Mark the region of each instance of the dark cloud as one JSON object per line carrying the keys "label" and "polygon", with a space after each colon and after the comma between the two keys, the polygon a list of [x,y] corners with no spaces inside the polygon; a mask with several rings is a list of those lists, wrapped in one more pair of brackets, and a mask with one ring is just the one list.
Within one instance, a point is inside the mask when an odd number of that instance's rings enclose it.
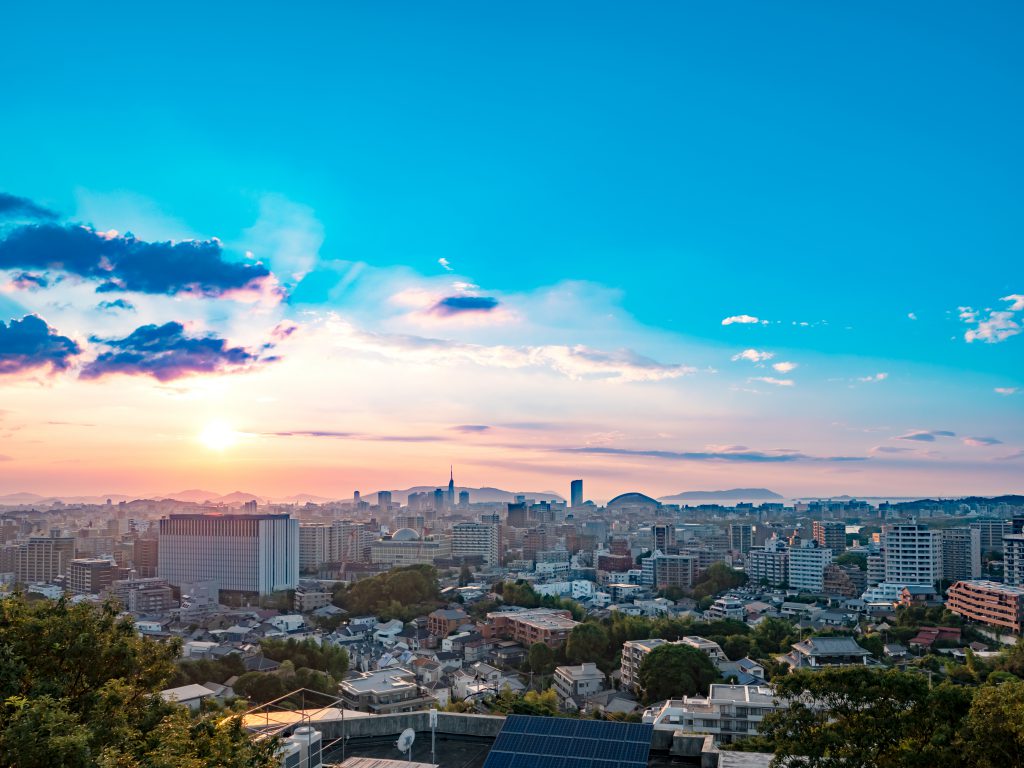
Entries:
{"label": "dark cloud", "polygon": [[475,312],[489,312],[493,310],[499,305],[499,301],[492,297],[452,296],[440,300],[431,309],[432,313],[444,316],[452,316],[464,313]]}
{"label": "dark cloud", "polygon": [[20,320],[11,320],[9,324],[0,323],[0,375],[20,373],[33,370],[46,369],[53,371],[62,371],[69,367],[74,357],[81,353],[80,346],[70,338],[60,335],[42,319],[35,315],[28,315]]}
{"label": "dark cloud", "polygon": [[224,339],[213,336],[187,336],[181,323],[170,322],[160,325],[143,325],[123,339],[93,339],[109,348],[82,369],[81,378],[94,379],[110,374],[148,375],[164,382],[197,373],[218,373],[235,371],[247,368],[259,362],[268,362],[276,358],[263,357],[242,347],[230,347]]}
{"label": "dark cloud", "polygon": [[491,427],[487,425],[480,425],[469,424],[465,425],[458,425],[451,428],[452,430],[465,433],[477,433],[489,430]]}
{"label": "dark cloud", "polygon": [[619,455],[691,461],[715,461],[749,463],[778,463],[804,461],[841,462],[865,461],[867,457],[848,457],[842,456],[816,457],[797,452],[767,453],[755,451],[734,452],[682,452],[651,450],[635,450],[593,446],[594,447],[563,448],[555,449],[559,452],[610,455]]}
{"label": "dark cloud", "polygon": [[11,282],[16,289],[23,290],[29,290],[49,287],[51,283],[49,276],[45,274],[39,274],[23,272],[12,277]]}
{"label": "dark cloud", "polygon": [[146,242],[131,235],[110,235],[79,225],[41,224],[17,227],[0,242],[0,269],[49,269],[62,271],[101,282],[96,292],[131,291],[164,295],[187,294],[217,297],[234,290],[249,289],[257,290],[271,274],[266,267],[256,264],[225,261],[219,241]]}
{"label": "dark cloud", "polygon": [[11,217],[19,217],[37,219],[53,219],[57,217],[56,213],[39,205],[28,199],[0,192],[0,218]]}
{"label": "dark cloud", "polygon": [[937,437],[954,437],[955,433],[951,431],[941,430],[932,430],[928,431],[920,430],[916,430],[900,436],[896,439],[929,442],[935,442]]}
{"label": "dark cloud", "polygon": [[130,311],[134,312],[136,309],[135,305],[124,299],[116,299],[111,301],[106,301],[100,302],[97,306],[98,309],[106,311],[113,311],[117,310]]}

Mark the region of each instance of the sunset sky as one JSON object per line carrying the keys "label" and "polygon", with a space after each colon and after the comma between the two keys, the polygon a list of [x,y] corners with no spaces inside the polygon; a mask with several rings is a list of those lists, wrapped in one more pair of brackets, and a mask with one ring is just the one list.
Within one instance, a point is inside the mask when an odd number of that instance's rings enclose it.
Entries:
{"label": "sunset sky", "polygon": [[170,12],[103,4],[18,4],[4,10],[0,172],[0,493],[151,495],[194,487],[280,496],[303,492],[332,497],[445,482],[452,463],[460,485],[561,492],[578,476],[595,501],[632,489],[659,496],[684,490],[763,486],[787,495],[940,495],[1024,492],[1024,57],[1021,4],[607,3],[184,4]]}

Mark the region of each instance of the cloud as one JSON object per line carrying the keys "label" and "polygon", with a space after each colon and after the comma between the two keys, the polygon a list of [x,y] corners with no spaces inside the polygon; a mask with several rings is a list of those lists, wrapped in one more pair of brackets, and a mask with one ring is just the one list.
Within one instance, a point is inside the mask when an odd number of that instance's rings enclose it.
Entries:
{"label": "cloud", "polygon": [[768,376],[763,377],[753,377],[747,380],[750,382],[756,381],[782,387],[793,387],[795,382],[791,379],[781,379]]}
{"label": "cloud", "polygon": [[692,374],[697,370],[690,366],[660,363],[626,348],[610,351],[596,349],[582,345],[567,346],[561,345],[523,346],[474,344],[412,335],[375,333],[361,329],[332,314],[325,324],[337,344],[352,351],[398,360],[405,364],[418,363],[437,365],[468,363],[486,367],[509,369],[547,368],[574,380],[599,379],[622,382],[660,381]]}
{"label": "cloud", "polygon": [[907,315],[908,319],[915,321],[918,319],[918,318],[915,312],[909,312]]}
{"label": "cloud", "polygon": [[12,319],[8,325],[0,321],[0,375],[8,375],[40,370],[55,372],[66,370],[81,351],[79,346],[74,340],[60,335],[41,318],[35,315],[27,315],[20,320]]}
{"label": "cloud", "polygon": [[447,317],[468,313],[485,313],[493,311],[499,306],[499,302],[496,298],[490,297],[466,296],[448,296],[438,301],[430,310],[434,314]]}
{"label": "cloud", "polygon": [[261,261],[269,261],[276,275],[292,284],[297,283],[311,271],[317,263],[319,252],[324,240],[324,227],[315,216],[312,208],[291,201],[279,195],[269,194],[260,198],[259,213],[256,223],[244,233],[243,240],[248,258],[252,259],[254,253]]}
{"label": "cloud", "polygon": [[35,203],[29,199],[0,192],[0,218],[8,218],[53,219],[58,217],[56,213]]}
{"label": "cloud", "polygon": [[884,380],[888,378],[889,374],[885,372],[880,372],[873,375],[870,375],[858,378],[857,381],[866,383],[870,383],[879,382]]}
{"label": "cloud", "polygon": [[103,301],[98,304],[97,308],[103,311],[114,311],[119,310],[133,312],[136,310],[135,305],[124,299],[116,299],[111,301]]}
{"label": "cloud", "polygon": [[797,368],[798,364],[786,361],[781,361],[772,365],[772,368],[778,372],[783,373],[788,373]]}
{"label": "cloud", "polygon": [[732,356],[731,361],[747,360],[751,362],[758,363],[768,360],[774,357],[774,353],[765,351],[761,351],[751,348],[743,351]]}
{"label": "cloud", "polygon": [[98,232],[88,227],[75,225],[42,224],[17,227],[0,242],[0,269],[36,269],[60,271],[99,282],[96,292],[127,291],[165,295],[189,294],[210,297],[241,295],[245,292],[263,293],[272,287],[273,277],[267,268],[258,263],[229,262],[225,260],[220,242],[216,240],[198,240],[147,242],[128,234],[122,236],[114,232]]}
{"label": "cloud", "polygon": [[1019,387],[998,387],[994,388],[995,393],[1005,396],[1014,395],[1021,391]]}
{"label": "cloud", "polygon": [[470,424],[466,425],[459,425],[451,427],[452,431],[457,431],[463,433],[478,433],[490,430],[492,428],[487,425]]}
{"label": "cloud", "polygon": [[450,264],[449,260],[443,257],[438,259],[438,264],[446,271],[450,272],[454,271]]}
{"label": "cloud", "polygon": [[382,435],[353,432],[322,430],[292,430],[288,431],[266,432],[260,434],[273,437],[292,437],[325,438],[379,442],[397,442],[418,443],[437,442],[444,441],[443,437],[430,435],[420,436],[398,435]]}
{"label": "cloud", "polygon": [[871,453],[888,453],[892,454],[914,452],[914,449],[908,447],[890,446],[875,446],[868,451]]}
{"label": "cloud", "polygon": [[110,374],[149,375],[164,383],[190,374],[232,372],[246,369],[259,362],[268,362],[276,358],[265,357],[242,347],[230,347],[225,340],[212,335],[202,336],[186,336],[182,323],[169,322],[162,325],[146,325],[138,328],[125,338],[100,340],[94,339],[109,348],[82,369],[81,379],[96,379]]}
{"label": "cloud", "polygon": [[1014,452],[1010,454],[998,457],[996,457],[996,461],[1008,461],[1020,459],[1024,458],[1024,449],[1019,449]]}
{"label": "cloud", "polygon": [[842,462],[867,461],[866,457],[835,456],[817,457],[790,450],[770,452],[752,451],[723,451],[683,452],[656,450],[638,450],[614,448],[599,446],[587,446],[552,449],[559,452],[573,454],[582,454],[615,455],[657,458],[671,460],[749,463],[785,463],[806,461],[811,462]]}
{"label": "cloud", "polygon": [[9,286],[16,290],[36,290],[49,287],[51,284],[51,279],[45,274],[39,274],[27,272],[22,272],[11,276]]}
{"label": "cloud", "polygon": [[1010,306],[1004,310],[986,310],[988,316],[983,318],[983,313],[966,306],[959,307],[959,318],[968,324],[975,324],[975,328],[970,328],[965,332],[964,337],[967,342],[981,341],[985,343],[999,343],[1013,336],[1020,334],[1024,329],[1017,320],[1015,313],[1024,310],[1024,295],[1018,294],[1012,294],[999,299],[1003,301],[1010,302]]}
{"label": "cloud", "polygon": [[933,430],[929,431],[923,430],[915,430],[899,436],[894,439],[928,442],[935,442],[937,437],[956,437],[955,433],[951,431],[941,430]]}
{"label": "cloud", "polygon": [[984,447],[997,445],[1001,445],[1002,441],[993,437],[965,437],[962,441],[964,444],[972,447]]}
{"label": "cloud", "polygon": [[765,320],[763,321],[756,317],[745,314],[725,317],[720,323],[724,326],[735,324],[760,324],[767,325],[769,321]]}

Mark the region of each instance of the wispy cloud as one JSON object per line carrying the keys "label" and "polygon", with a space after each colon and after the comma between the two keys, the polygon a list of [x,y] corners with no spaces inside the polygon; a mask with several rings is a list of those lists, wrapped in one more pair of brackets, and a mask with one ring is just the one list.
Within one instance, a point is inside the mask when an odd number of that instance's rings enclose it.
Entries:
{"label": "wispy cloud", "polygon": [[457,425],[450,428],[454,431],[470,434],[484,432],[491,429],[490,425],[469,424],[464,425]]}
{"label": "wispy cloud", "polygon": [[798,364],[787,361],[780,361],[780,362],[773,364],[772,367],[775,371],[782,373],[788,373],[794,370],[798,367]]}
{"label": "wispy cloud", "polygon": [[748,382],[752,382],[756,381],[775,386],[784,387],[792,387],[796,383],[791,379],[781,379],[769,376],[765,376],[763,377],[753,377],[747,380]]}
{"label": "wispy cloud", "polygon": [[682,461],[710,462],[763,463],[821,462],[847,462],[866,461],[868,457],[850,456],[814,456],[795,451],[785,450],[771,452],[730,450],[718,452],[710,451],[686,451],[640,450],[616,448],[601,446],[583,446],[551,449],[559,452],[573,454],[589,454],[646,457]]}
{"label": "wispy cloud", "polygon": [[447,258],[442,257],[438,259],[438,263],[445,271],[450,272],[455,271]]}
{"label": "wispy cloud", "polygon": [[996,393],[1005,396],[1014,395],[1020,393],[1021,389],[1017,387],[997,387],[993,389]]}
{"label": "wispy cloud", "polygon": [[286,431],[265,432],[259,433],[265,436],[274,437],[328,438],[333,439],[381,442],[419,443],[442,442],[446,438],[430,435],[393,435],[324,430],[290,430]]}
{"label": "wispy cloud", "polygon": [[744,360],[756,363],[766,361],[774,357],[774,353],[750,348],[732,356],[731,361],[737,361]]}
{"label": "wispy cloud", "polygon": [[887,379],[889,375],[887,372],[880,372],[873,375],[869,375],[862,377],[858,377],[857,381],[867,383],[873,383],[883,381]]}
{"label": "wispy cloud", "polygon": [[470,296],[449,296],[442,299],[435,304],[430,311],[436,315],[445,316],[452,316],[467,313],[487,313],[496,309],[499,305],[499,301],[492,297]]}
{"label": "wispy cloud", "polygon": [[26,198],[0,192],[0,218],[50,219],[58,218],[56,213]]}
{"label": "wispy cloud", "polygon": [[937,437],[953,437],[957,436],[954,432],[945,430],[914,430],[899,436],[894,439],[924,442],[935,442]]}
{"label": "wispy cloud", "polygon": [[961,440],[965,445],[973,447],[985,447],[997,445],[1001,445],[1002,441],[993,437],[965,437]]}

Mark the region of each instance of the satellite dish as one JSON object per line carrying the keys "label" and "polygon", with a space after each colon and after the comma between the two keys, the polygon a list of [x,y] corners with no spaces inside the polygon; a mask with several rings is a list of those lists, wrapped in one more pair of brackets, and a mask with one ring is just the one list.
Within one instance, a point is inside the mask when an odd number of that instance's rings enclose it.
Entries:
{"label": "satellite dish", "polygon": [[396,744],[398,750],[403,753],[407,753],[410,751],[415,739],[415,731],[411,728],[407,728],[400,735]]}

